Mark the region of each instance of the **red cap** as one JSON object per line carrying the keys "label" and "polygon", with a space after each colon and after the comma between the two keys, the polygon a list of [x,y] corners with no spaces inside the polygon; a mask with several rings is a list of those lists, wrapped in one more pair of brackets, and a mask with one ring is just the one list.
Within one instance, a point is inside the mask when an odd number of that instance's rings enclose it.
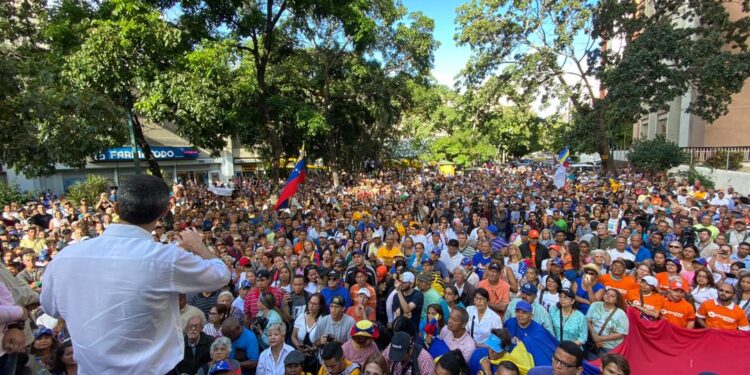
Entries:
{"label": "red cap", "polygon": [[250,259],[247,257],[241,257],[239,261],[240,266],[244,266],[243,267],[250,263]]}
{"label": "red cap", "polygon": [[675,290],[678,289],[685,291],[687,291],[685,286],[684,286],[682,282],[678,281],[671,281],[669,285],[671,290]]}
{"label": "red cap", "polygon": [[528,236],[530,238],[539,238],[539,231],[535,230],[530,230]]}

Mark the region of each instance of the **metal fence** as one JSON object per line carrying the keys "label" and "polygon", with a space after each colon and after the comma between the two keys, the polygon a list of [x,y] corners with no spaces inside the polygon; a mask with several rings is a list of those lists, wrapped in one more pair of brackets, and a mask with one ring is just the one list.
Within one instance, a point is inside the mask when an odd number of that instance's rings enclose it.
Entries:
{"label": "metal fence", "polygon": [[689,155],[691,163],[701,163],[712,157],[718,153],[723,151],[731,153],[742,153],[742,162],[746,163],[750,162],[750,146],[738,146],[736,147],[686,147],[682,149]]}

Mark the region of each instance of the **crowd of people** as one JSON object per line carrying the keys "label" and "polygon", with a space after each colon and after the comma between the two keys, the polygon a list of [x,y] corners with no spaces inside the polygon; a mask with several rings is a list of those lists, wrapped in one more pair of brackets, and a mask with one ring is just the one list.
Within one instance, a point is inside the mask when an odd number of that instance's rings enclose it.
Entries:
{"label": "crowd of people", "polygon": [[[650,177],[628,172],[610,179],[591,174],[571,175],[562,189],[553,186],[551,165],[497,166],[446,177],[432,170],[373,170],[368,174],[344,175],[340,187],[332,187],[325,175],[308,174],[307,181],[285,209],[274,212],[275,192],[267,178],[238,178],[227,185],[234,189],[231,197],[212,194],[205,186],[189,181],[173,185],[166,213],[160,216],[149,236],[154,244],[177,244],[211,251],[202,258],[218,257],[214,267],[225,267],[230,277],[218,288],[200,289],[224,279],[220,272],[177,281],[155,265],[151,275],[127,274],[128,258],[68,284],[55,281],[56,294],[63,285],[74,298],[66,302],[56,298],[46,299],[57,311],[39,308],[39,295],[52,285],[45,277],[47,269],[74,274],[87,262],[55,262],[67,250],[101,252],[92,241],[108,233],[122,233],[117,188],[102,194],[98,202],[75,202],[46,193],[35,202],[14,202],[3,207],[1,233],[3,259],[0,274],[0,321],[5,322],[0,373],[52,374],[77,374],[78,363],[95,364],[97,358],[75,354],[77,339],[100,346],[104,336],[124,334],[101,321],[75,322],[63,320],[58,313],[99,305],[86,291],[103,279],[114,279],[136,289],[135,279],[148,278],[150,282],[185,285],[177,301],[182,359],[164,374],[348,375],[489,374],[575,374],[583,372],[585,360],[602,359],[603,374],[629,374],[627,359],[610,352],[627,338],[629,327],[626,308],[637,309],[644,320],[661,320],[688,329],[749,330],[750,302],[750,201],[732,189],[716,190],[665,176]],[[161,327],[129,327],[125,344],[135,353],[148,340],[138,340],[138,334]],[[110,307],[137,316],[125,303]],[[188,243],[186,231],[195,234],[201,244]],[[165,307],[160,321],[169,321],[172,311]]]}

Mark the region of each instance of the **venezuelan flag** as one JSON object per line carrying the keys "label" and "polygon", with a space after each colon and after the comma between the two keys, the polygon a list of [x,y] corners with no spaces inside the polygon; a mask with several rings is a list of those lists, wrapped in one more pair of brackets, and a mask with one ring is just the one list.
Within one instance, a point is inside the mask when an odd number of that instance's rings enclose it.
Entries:
{"label": "venezuelan flag", "polygon": [[298,190],[300,184],[304,183],[306,174],[306,162],[304,148],[300,153],[300,157],[296,163],[293,170],[281,191],[273,210],[277,210],[288,207],[289,200]]}
{"label": "venezuelan flag", "polygon": [[558,158],[558,160],[560,164],[567,168],[569,165],[569,157],[570,155],[568,147],[566,147],[559,153]]}

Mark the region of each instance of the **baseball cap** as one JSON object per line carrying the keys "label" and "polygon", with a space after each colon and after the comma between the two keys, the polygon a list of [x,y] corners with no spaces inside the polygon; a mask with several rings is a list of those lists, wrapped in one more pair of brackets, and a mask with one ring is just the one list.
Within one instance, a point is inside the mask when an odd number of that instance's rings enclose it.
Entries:
{"label": "baseball cap", "polygon": [[267,279],[270,278],[270,272],[267,270],[263,269],[256,272],[256,278],[259,279],[263,278]]}
{"label": "baseball cap", "polygon": [[376,269],[376,274],[377,280],[378,282],[382,282],[385,278],[388,272],[387,267],[383,265],[379,265]]}
{"label": "baseball cap", "polygon": [[367,298],[371,297],[369,290],[366,288],[360,288],[357,293],[358,295],[360,294],[364,294]]}
{"label": "baseball cap", "polygon": [[472,261],[468,258],[463,258],[461,262],[461,265],[464,266],[468,266],[472,265]]}
{"label": "baseball cap", "polygon": [[42,326],[40,326],[34,333],[34,338],[37,339],[45,335],[53,336],[53,332],[52,329]]}
{"label": "baseball cap", "polygon": [[228,361],[223,360],[216,362],[209,370],[208,375],[212,375],[218,373],[222,371],[229,371],[234,370],[234,369]]}
{"label": "baseball cap", "polygon": [[424,273],[421,273],[416,277],[418,281],[431,283],[433,281],[433,277],[432,276],[428,274],[423,272]]}
{"label": "baseball cap", "polygon": [[337,305],[343,307],[346,305],[345,301],[343,297],[337,295],[332,298],[330,303],[328,304],[331,305]]}
{"label": "baseball cap", "polygon": [[704,258],[700,257],[693,260],[692,263],[697,263],[702,265],[705,266],[707,265],[707,260]]}
{"label": "baseball cap", "polygon": [[538,238],[539,236],[539,232],[536,230],[530,230],[528,235],[530,239],[531,238]]}
{"label": "baseball cap", "polygon": [[292,350],[294,351],[289,352],[285,358],[284,361],[284,365],[286,366],[296,364],[302,364],[304,361],[304,354],[301,352],[297,350]]}
{"label": "baseball cap", "polygon": [[537,288],[534,284],[528,283],[524,283],[526,284],[523,284],[520,290],[523,293],[527,295],[536,295],[537,293]]}
{"label": "baseball cap", "polygon": [[251,286],[251,282],[248,280],[243,280],[240,284],[240,288],[243,289],[250,288]]}
{"label": "baseball cap", "polygon": [[527,301],[523,300],[522,300],[518,302],[515,307],[515,310],[519,310],[530,313],[533,311],[532,307]]}
{"label": "baseball cap", "polygon": [[563,265],[563,262],[561,258],[557,257],[556,257],[551,260],[550,265],[554,265],[560,267],[564,266]]}
{"label": "baseball cap", "polygon": [[685,285],[683,285],[683,283],[679,281],[671,281],[669,285],[669,286],[671,290],[675,290],[679,289],[685,291],[687,291],[687,289]]}
{"label": "baseball cap", "polygon": [[399,362],[403,360],[411,344],[411,339],[409,335],[405,332],[397,332],[393,337],[390,345],[390,349],[388,355],[392,362]]}
{"label": "baseball cap", "polygon": [[497,263],[490,263],[487,267],[488,270],[494,270],[499,271],[503,268]]}
{"label": "baseball cap", "polygon": [[430,258],[426,258],[421,261],[421,264],[429,264],[431,265],[435,263]]}
{"label": "baseball cap", "polygon": [[503,352],[503,347],[500,338],[493,334],[490,334],[486,342],[485,342],[488,347],[492,350],[497,353]]}
{"label": "baseball cap", "polygon": [[658,287],[658,282],[656,278],[652,276],[648,275],[648,276],[643,277],[642,281],[653,287]]}
{"label": "baseball cap", "polygon": [[487,230],[493,234],[496,234],[498,232],[498,228],[497,227],[493,225],[489,225],[487,228]]}
{"label": "baseball cap", "polygon": [[402,282],[405,282],[414,283],[415,279],[415,275],[411,272],[407,272],[409,271],[402,273],[400,278]]}
{"label": "baseball cap", "polygon": [[327,275],[329,279],[338,279],[339,277],[339,276],[338,272],[332,270],[330,271],[329,271]]}
{"label": "baseball cap", "polygon": [[431,252],[432,254],[440,256],[441,252],[441,249],[438,247],[436,247],[431,250]]}
{"label": "baseball cap", "polygon": [[350,333],[351,337],[355,337],[359,336],[362,337],[379,338],[379,331],[377,325],[370,321],[365,319],[366,320],[361,320],[352,326]]}
{"label": "baseball cap", "polygon": [[241,257],[239,261],[240,266],[244,266],[243,267],[251,263],[251,260],[247,257]]}

